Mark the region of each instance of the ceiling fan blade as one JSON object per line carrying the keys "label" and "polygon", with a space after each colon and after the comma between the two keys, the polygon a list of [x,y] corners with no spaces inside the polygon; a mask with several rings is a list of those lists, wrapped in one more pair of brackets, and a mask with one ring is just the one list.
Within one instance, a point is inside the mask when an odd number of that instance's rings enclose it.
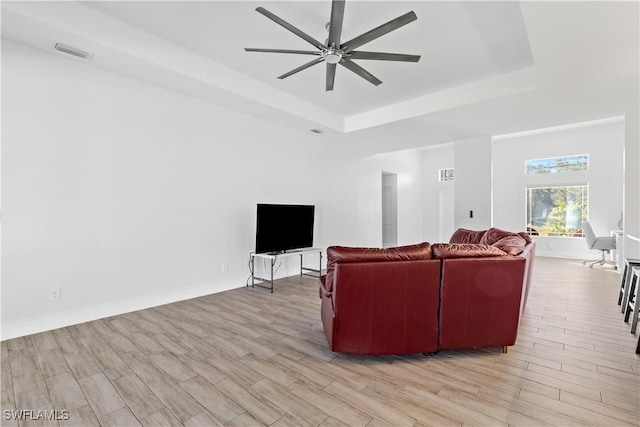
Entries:
{"label": "ceiling fan blade", "polygon": [[368,81],[376,86],[377,86],[383,82],[374,76],[363,68],[358,65],[354,62],[349,59],[343,57],[339,63],[356,74]]}
{"label": "ceiling fan blade", "polygon": [[258,12],[300,37],[320,50],[327,47],[322,43],[310,36],[291,24],[280,18],[274,14],[262,7],[259,7],[255,9]]}
{"label": "ceiling fan blade", "polygon": [[327,63],[326,78],[326,91],[331,91],[333,90],[336,72],[336,64]]}
{"label": "ceiling fan blade", "polygon": [[331,15],[329,27],[329,31],[328,44],[330,48],[333,44],[337,49],[340,45],[340,40],[343,22],[345,4],[345,0],[333,0],[332,3]]}
{"label": "ceiling fan blade", "polygon": [[245,51],[250,52],[256,52],[277,53],[296,54],[313,55],[321,55],[321,51],[311,51],[299,50],[279,49],[257,48],[245,48]]}
{"label": "ceiling fan blade", "polygon": [[348,58],[351,59],[376,60],[396,61],[411,62],[418,62],[422,56],[418,55],[400,54],[394,53],[368,52],[362,51],[353,51],[348,54]]}
{"label": "ceiling fan blade", "polygon": [[283,79],[288,77],[312,66],[320,63],[324,61],[324,58],[320,57],[320,58],[315,59],[304,64],[278,77],[278,79]]}
{"label": "ceiling fan blade", "polygon": [[340,48],[347,54],[358,47],[370,42],[375,39],[380,37],[405,25],[416,20],[417,18],[416,14],[412,11],[411,11],[399,17],[377,27],[353,39],[341,44]]}

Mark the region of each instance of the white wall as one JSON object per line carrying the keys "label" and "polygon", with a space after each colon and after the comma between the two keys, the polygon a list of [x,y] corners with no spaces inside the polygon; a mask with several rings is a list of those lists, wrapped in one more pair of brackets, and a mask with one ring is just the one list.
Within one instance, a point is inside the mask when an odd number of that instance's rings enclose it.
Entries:
{"label": "white wall", "polygon": [[439,182],[439,169],[454,168],[454,174],[456,173],[454,161],[454,149],[453,144],[446,144],[422,150],[422,156],[423,204],[422,208],[423,216],[423,233],[425,241],[434,242],[447,242],[455,229],[453,202],[452,198],[455,190],[455,181]]}
{"label": "white wall", "polygon": [[[465,228],[479,230],[490,228],[492,223],[492,145],[490,136],[477,137],[454,142],[455,172],[455,228]],[[474,216],[471,217],[471,210]]]}
{"label": "white wall", "polygon": [[625,153],[624,166],[625,172],[624,191],[624,229],[625,233],[624,244],[624,250],[623,257],[640,259],[640,116],[640,111],[637,107],[625,115]]}
{"label": "white wall", "polygon": [[[597,235],[609,235],[610,230],[616,229],[623,207],[622,193],[623,185],[623,149],[625,137],[624,123],[621,119],[616,121],[562,130],[553,130],[530,135],[497,140],[493,142],[494,186],[494,226],[510,230],[521,230],[525,228],[526,212],[525,189],[530,186],[588,184],[589,188],[589,219]],[[570,155],[590,154],[590,170],[567,173],[524,175],[524,160]],[[598,258],[599,251],[589,252],[583,238],[543,237],[536,237],[538,244],[536,250],[537,255],[557,257],[580,258]]]}
{"label": "white wall", "polygon": [[[2,335],[4,339],[240,286],[248,277],[247,258],[255,243],[255,203],[300,203],[316,205],[316,246],[339,244],[379,246],[381,239],[381,205],[380,174],[382,170],[399,173],[399,244],[421,241],[420,157],[411,151],[377,156],[344,147],[344,141],[297,131],[38,50],[3,39],[2,54],[2,199],[3,215],[2,254]],[[280,276],[294,273],[298,261],[292,258],[280,269]],[[52,303],[48,300],[49,288],[61,288],[61,300]],[[223,262],[230,268],[222,273]]]}

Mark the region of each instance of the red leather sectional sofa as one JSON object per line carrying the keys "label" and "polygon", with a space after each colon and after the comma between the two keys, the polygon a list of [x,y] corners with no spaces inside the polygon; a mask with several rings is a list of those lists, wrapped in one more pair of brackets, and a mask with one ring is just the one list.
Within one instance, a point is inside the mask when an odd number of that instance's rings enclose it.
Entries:
{"label": "red leather sectional sofa", "polygon": [[430,353],[442,350],[489,347],[506,347],[515,344],[519,322],[529,293],[535,245],[526,233],[513,233],[495,228],[482,231],[458,229],[447,243],[423,243],[415,245],[384,249],[331,246],[327,250],[327,274],[320,278],[321,317],[331,351],[358,354],[381,355],[393,354]]}

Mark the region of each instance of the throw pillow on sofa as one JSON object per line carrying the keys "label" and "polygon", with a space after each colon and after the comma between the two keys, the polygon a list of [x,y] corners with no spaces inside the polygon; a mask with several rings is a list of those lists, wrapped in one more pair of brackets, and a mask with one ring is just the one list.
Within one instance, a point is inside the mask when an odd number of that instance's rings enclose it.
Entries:
{"label": "throw pillow on sofa", "polygon": [[496,247],[489,245],[465,243],[438,243],[431,246],[434,258],[439,259],[464,258],[477,257],[484,257],[507,256],[508,254],[504,251]]}
{"label": "throw pillow on sofa", "polygon": [[527,242],[524,237],[517,233],[506,231],[498,228],[492,227],[485,232],[480,242],[481,244],[492,245],[514,256],[520,254],[524,249]]}
{"label": "throw pillow on sofa", "polygon": [[497,242],[501,239],[508,236],[516,236],[519,234],[512,232],[493,227],[485,231],[479,243],[481,244],[492,245]]}
{"label": "throw pillow on sofa", "polygon": [[518,235],[513,235],[509,236],[505,236],[496,242],[492,244],[492,247],[498,248],[510,255],[514,256],[519,255],[523,251],[526,244],[525,239]]}
{"label": "throw pillow on sofa", "polygon": [[472,244],[479,244],[486,230],[476,231],[463,228],[458,228],[453,234],[450,239],[449,243]]}

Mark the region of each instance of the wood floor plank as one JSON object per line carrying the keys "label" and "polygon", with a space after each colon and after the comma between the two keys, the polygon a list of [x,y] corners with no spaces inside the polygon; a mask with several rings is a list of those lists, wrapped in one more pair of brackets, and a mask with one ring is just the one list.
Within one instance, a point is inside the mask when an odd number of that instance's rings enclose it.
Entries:
{"label": "wood floor plank", "polygon": [[43,377],[40,371],[31,371],[18,376],[13,376],[15,403],[15,409],[23,410],[46,408],[53,409],[47,387]]}
{"label": "wood floor plank", "polygon": [[402,426],[412,426],[416,420],[400,411],[388,405],[357,390],[351,389],[338,381],[335,381],[323,390],[336,398],[341,399],[363,412],[373,415],[374,418],[380,419],[393,425]]}
{"label": "wood floor plank", "polygon": [[248,386],[260,381],[265,378],[260,373],[244,365],[238,360],[228,355],[211,344],[205,341],[192,337],[184,336],[182,342],[216,362],[214,366],[229,376],[236,378]]}
{"label": "wood floor plank", "polygon": [[1,365],[1,382],[0,380],[1,398],[0,402],[4,406],[13,407],[15,402],[13,383],[13,376],[10,363],[8,345],[3,340],[2,345],[2,352],[0,361]]}
{"label": "wood floor plank", "polygon": [[222,423],[214,417],[209,412],[205,410],[205,411],[199,413],[185,421],[183,424],[186,427],[195,427],[210,426],[214,427],[215,426],[224,427],[224,424]]}
{"label": "wood floor plank", "polygon": [[30,341],[35,350],[49,350],[58,348],[58,345],[54,335],[50,330],[45,332],[39,333],[29,336]]}
{"label": "wood floor plank", "polygon": [[129,367],[178,419],[183,422],[204,411],[206,409],[170,377],[161,370],[155,366],[151,360],[141,353],[131,353],[125,356]]}
{"label": "wood floor plank", "polygon": [[266,426],[264,424],[254,418],[248,413],[245,412],[232,420],[225,424],[226,427],[245,427],[250,426],[255,427]]}
{"label": "wood floor plank", "polygon": [[287,414],[291,414],[298,422],[303,421],[305,425],[317,426],[330,416],[292,393],[287,389],[268,379],[265,379],[251,386],[252,389],[261,395],[266,399],[285,411]]}
{"label": "wood floor plank", "polygon": [[229,377],[227,373],[219,370],[204,354],[194,351],[185,354],[178,357],[184,364],[211,383],[211,384],[215,384]]}
{"label": "wood floor plank", "polygon": [[225,423],[235,418],[245,412],[244,409],[237,404],[231,399],[226,396],[203,378],[199,376],[196,376],[179,384],[196,400],[220,421]]}
{"label": "wood floor plank", "polygon": [[508,424],[482,412],[477,411],[464,405],[432,393],[420,387],[412,385],[407,385],[403,390],[402,394],[417,402],[423,403],[427,403],[443,416],[469,424],[497,426],[502,425],[507,426]]}
{"label": "wood floor plank", "polygon": [[[594,402],[590,399],[586,399],[580,396],[568,392],[562,391],[560,395],[560,401],[568,403],[574,406],[589,410],[613,419],[617,419],[625,423],[632,425],[640,423],[640,415],[634,411],[622,411],[618,408],[605,403],[598,402]],[[640,394],[636,394],[636,398],[640,398]]]}
{"label": "wood floor plank", "polygon": [[166,350],[172,354],[176,356],[180,356],[186,354],[189,350],[170,337],[164,334],[157,334],[153,336],[154,340],[159,344]]}
{"label": "wood floor plank", "polygon": [[78,338],[88,351],[103,373],[111,380],[116,379],[128,373],[128,369],[117,352],[110,347],[108,343],[104,341],[98,336],[84,336]]}
{"label": "wood floor plank", "polygon": [[185,381],[198,375],[195,371],[181,361],[170,353],[163,350],[162,352],[149,354],[148,357],[152,360],[155,365],[178,382]]}
{"label": "wood floor plank", "polygon": [[36,355],[38,363],[45,378],[55,376],[66,373],[72,373],[61,350],[57,347],[52,349],[37,351]]}
{"label": "wood floor plank", "polygon": [[[426,426],[441,427],[456,427],[463,426],[461,422],[442,415],[428,406],[402,397],[397,387],[393,386],[389,386],[389,383],[378,381],[371,381],[361,392],[375,399],[382,401],[396,409],[417,420],[416,422]],[[368,425],[372,423],[384,423],[384,421],[374,418]]]}
{"label": "wood floor plank", "polygon": [[183,425],[168,409],[164,408],[144,418],[140,419],[141,424],[146,427],[182,427]]}
{"label": "wood floor plank", "polygon": [[510,425],[517,425],[540,426],[551,425],[537,418],[534,418],[500,405],[480,399],[475,396],[472,397],[450,387],[443,387],[438,394],[438,396],[459,404],[465,407],[484,414]]}
{"label": "wood floor plank", "polygon": [[137,375],[130,373],[114,380],[113,384],[120,395],[136,417],[141,420],[165,408],[163,404],[149,388]]}
{"label": "wood floor plank", "polygon": [[60,347],[69,367],[77,379],[89,377],[98,373],[102,372],[92,356],[78,340],[78,339],[71,335],[65,333],[56,334],[56,339]]}
{"label": "wood floor plank", "polygon": [[342,400],[335,397],[316,387],[309,383],[299,381],[287,387],[293,394],[303,399],[327,414],[331,414],[332,417],[347,425],[354,426],[364,426],[371,421],[372,417],[346,403]]}
{"label": "wood floor plank", "polygon": [[518,412],[535,419],[539,419],[544,423],[559,426],[583,426],[579,420],[558,412],[544,410],[537,404],[528,402],[508,393],[498,392],[492,389],[480,390],[477,398],[488,401],[498,405],[503,406],[511,411]]}
{"label": "wood floor plank", "polygon": [[104,373],[99,373],[89,377],[82,378],[78,382],[91,407],[96,415],[99,419],[104,416],[122,408],[126,407],[125,403]]}
{"label": "wood floor plank", "polygon": [[329,385],[334,379],[332,375],[327,375],[305,364],[303,364],[298,361],[290,359],[287,357],[279,354],[269,359],[274,365],[281,366],[289,371],[299,379],[306,381],[320,388],[323,388]]}
{"label": "wood floor plank", "polygon": [[19,376],[30,373],[40,372],[39,364],[38,364],[35,351],[32,347],[26,347],[18,350],[9,350],[9,359],[12,375]]}
{"label": "wood floor plank", "polygon": [[247,366],[258,372],[263,376],[285,387],[297,381],[295,374],[286,368],[271,362],[271,360],[262,360],[250,354],[240,358],[240,361]]}
{"label": "wood floor plank", "polygon": [[93,411],[88,404],[80,408],[69,411],[69,419],[60,424],[65,427],[89,427],[100,426],[99,422]]}
{"label": "wood floor plank", "polygon": [[215,387],[219,390],[226,396],[234,401],[256,420],[261,424],[270,425],[286,414],[283,410],[259,393],[250,388],[247,388],[236,382],[231,377],[215,384]]}
{"label": "wood floor plank", "polygon": [[88,405],[87,400],[77,380],[70,372],[64,373],[54,376],[44,378],[47,385],[50,397],[53,404],[54,408],[65,409],[70,411],[82,408]]}
{"label": "wood floor plank", "polygon": [[124,426],[131,427],[141,427],[141,424],[133,414],[128,407],[123,407],[103,416],[98,418],[100,425],[104,427],[120,427]]}
{"label": "wood floor plank", "polygon": [[602,415],[589,409],[568,404],[559,400],[551,399],[538,394],[523,389],[519,395],[519,399],[538,405],[543,410],[548,410],[560,413],[576,419],[585,425],[592,426],[617,426],[617,427],[634,425],[625,423],[618,419],[614,419]]}

